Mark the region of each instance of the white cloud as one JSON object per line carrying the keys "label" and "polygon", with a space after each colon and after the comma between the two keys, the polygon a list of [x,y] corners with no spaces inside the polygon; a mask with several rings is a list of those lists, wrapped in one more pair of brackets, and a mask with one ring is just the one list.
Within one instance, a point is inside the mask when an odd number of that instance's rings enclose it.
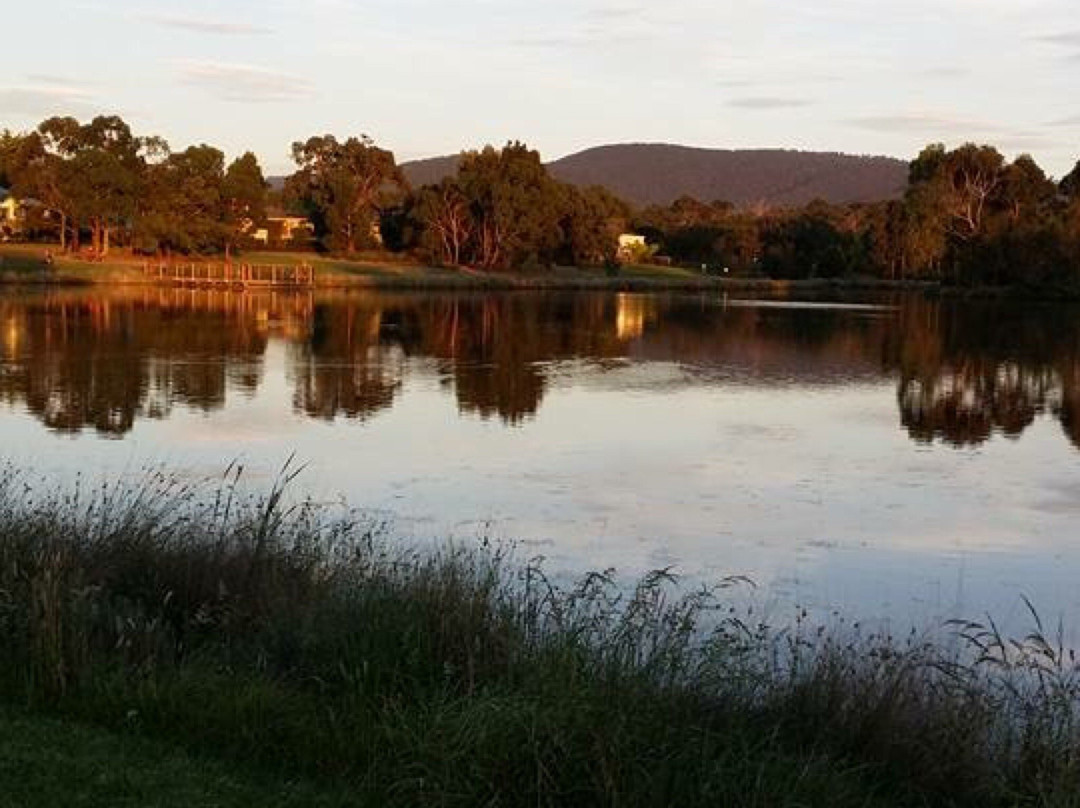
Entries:
{"label": "white cloud", "polygon": [[185,83],[202,88],[222,100],[234,102],[265,102],[292,101],[313,98],[316,94],[314,85],[304,78],[255,66],[204,61],[186,61],[180,63],[180,77]]}
{"label": "white cloud", "polygon": [[142,18],[160,26],[200,33],[220,35],[254,35],[272,33],[271,29],[261,26],[248,23],[235,22],[216,19],[198,18],[184,16],[160,14],[147,14]]}
{"label": "white cloud", "polygon": [[774,96],[753,96],[733,99],[729,101],[729,105],[747,110],[757,110],[761,111],[789,109],[808,106],[814,103],[808,99]]}
{"label": "white cloud", "polygon": [[13,115],[32,117],[38,116],[43,117],[57,114],[78,116],[92,114],[99,110],[92,98],[82,91],[76,88],[61,86],[20,86],[14,87],[0,88],[0,115]]}
{"label": "white cloud", "polygon": [[956,135],[974,137],[984,134],[1002,134],[1008,130],[997,124],[944,114],[930,113],[898,113],[894,114],[866,115],[848,119],[847,123],[855,127],[871,131],[889,133],[902,132],[913,133],[932,133],[942,135]]}

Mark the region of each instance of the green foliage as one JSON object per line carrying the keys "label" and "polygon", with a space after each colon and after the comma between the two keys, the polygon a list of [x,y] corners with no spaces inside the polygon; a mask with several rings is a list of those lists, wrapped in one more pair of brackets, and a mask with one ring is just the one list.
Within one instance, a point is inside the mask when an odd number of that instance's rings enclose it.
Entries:
{"label": "green foliage", "polygon": [[675,261],[690,266],[727,266],[748,274],[760,271],[777,278],[835,278],[866,275],[898,279],[920,278],[974,286],[1006,286],[1039,293],[1074,295],[1080,293],[1080,203],[1076,201],[1078,168],[1056,186],[1028,154],[1009,163],[992,147],[967,144],[953,150],[935,143],[923,150],[910,166],[908,187],[902,200],[865,205],[831,205],[818,201],[796,210],[737,211],[722,203],[709,205],[684,197],[667,208],[649,208],[640,214],[635,225]]}
{"label": "green foliage", "polygon": [[224,207],[223,219],[226,232],[226,249],[238,246],[248,232],[256,225],[265,220],[267,207],[267,183],[255,155],[248,152],[230,164],[223,178],[221,194]]}
{"label": "green foliage", "polygon": [[414,223],[416,243],[438,262],[454,266],[465,264],[489,270],[520,269],[528,262],[534,267],[560,262],[595,267],[614,257],[618,237],[630,215],[627,205],[602,188],[580,189],[551,179],[538,153],[515,141],[498,150],[491,147],[462,155],[456,176],[419,190],[408,200],[409,216]]}
{"label": "green foliage", "polygon": [[271,805],[286,808],[337,808],[357,804],[344,789],[320,789],[309,785],[284,782],[276,778],[255,773],[237,772],[235,768],[202,760],[166,744],[150,742],[127,731],[112,733],[70,722],[2,710],[0,714],[0,791],[8,808],[101,808],[186,808],[212,805],[221,808],[248,808],[255,805]]}
{"label": "green foliage", "polygon": [[340,142],[333,135],[323,135],[293,144],[292,153],[299,170],[287,180],[286,191],[289,198],[299,203],[315,223],[317,233],[329,248],[354,253],[358,248],[371,246],[382,196],[391,189],[404,187],[404,179],[391,152],[380,148],[366,135]]}
{"label": "green foliage", "polygon": [[225,236],[225,206],[222,194],[224,177],[224,154],[216,148],[203,145],[190,147],[183,152],[171,155],[161,163],[148,168],[148,181],[151,187],[147,203],[136,225],[142,248],[149,251],[210,252],[221,246]]}
{"label": "green foliage", "polygon": [[236,161],[225,171],[223,153],[209,145],[194,146],[173,155],[161,138],[136,136],[121,118],[101,116],[84,125],[73,118],[51,118],[30,133],[4,140],[5,168],[17,196],[39,200],[62,245],[78,249],[85,228],[90,231],[92,253],[101,259],[116,240],[147,251],[211,252],[237,244],[242,234],[263,217],[265,210],[265,185],[255,157],[249,154]]}
{"label": "green foliage", "polygon": [[[629,206],[602,187],[592,186],[580,190],[570,185],[563,185],[566,198],[562,226],[569,262],[578,266],[599,266],[614,262],[620,234],[626,231],[631,214]],[[635,257],[643,259],[649,256],[643,254]]]}
{"label": "green foliage", "polygon": [[[501,271],[568,265],[600,268],[615,258],[619,234],[631,229],[648,237],[651,253],[630,260],[661,258],[683,266],[792,279],[867,276],[938,281],[957,285],[1010,287],[1045,294],[1080,295],[1080,164],[1056,185],[1028,154],[1009,162],[993,147],[968,143],[954,149],[931,143],[911,163],[904,198],[870,204],[832,205],[818,200],[798,209],[770,210],[761,205],[739,209],[724,200],[707,203],[685,196],[666,207],[653,206],[637,213],[602,187],[580,188],[553,180],[537,153],[518,141],[462,154],[454,176],[410,194],[392,153],[363,136],[340,140],[325,134],[292,144],[297,169],[274,204],[308,216],[323,249],[353,253],[362,249],[413,250],[439,265]],[[22,229],[35,235],[54,232],[63,246],[78,249],[88,231],[93,255],[100,259],[116,241],[150,252],[204,253],[245,247],[255,229],[265,226],[273,243],[275,228],[268,218],[269,191],[256,158],[249,152],[225,167],[222,152],[203,144],[172,155],[160,138],[136,136],[118,116],[100,116],[85,124],[69,116],[47,119],[33,133],[0,133],[0,183],[40,203],[37,218]],[[308,231],[302,228],[297,246],[309,247]]]}

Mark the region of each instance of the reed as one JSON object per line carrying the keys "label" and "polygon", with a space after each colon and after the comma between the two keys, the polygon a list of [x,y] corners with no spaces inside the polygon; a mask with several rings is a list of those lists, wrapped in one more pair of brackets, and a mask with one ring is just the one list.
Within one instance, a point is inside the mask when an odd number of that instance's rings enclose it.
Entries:
{"label": "reed", "polygon": [[567,584],[499,545],[419,547],[396,544],[386,527],[359,512],[293,501],[287,487],[297,470],[290,463],[268,495],[246,492],[238,465],[216,481],[191,482],[159,470],[134,483],[78,484],[51,492],[11,467],[0,476],[0,633],[6,660],[0,668],[0,698],[16,707],[180,745],[193,753],[348,788],[362,805],[1078,805],[1080,672],[1060,630],[1048,630],[1032,608],[1033,632],[1021,640],[1006,639],[991,621],[954,623],[931,635],[890,636],[843,625],[826,630],[802,618],[778,628],[752,622],[729,594],[740,578],[690,592],[671,571],[656,571],[630,586],[604,571]]}

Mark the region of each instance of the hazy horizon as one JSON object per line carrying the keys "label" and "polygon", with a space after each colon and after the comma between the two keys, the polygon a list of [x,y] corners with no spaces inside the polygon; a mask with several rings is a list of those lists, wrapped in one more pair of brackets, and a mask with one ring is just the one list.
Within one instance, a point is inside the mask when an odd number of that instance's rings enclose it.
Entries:
{"label": "hazy horizon", "polygon": [[831,0],[810,7],[787,0],[735,4],[686,0],[661,7],[638,5],[632,0],[553,1],[539,7],[514,0],[437,3],[426,0],[286,0],[186,3],[183,10],[155,0],[123,0],[110,4],[49,0],[7,12],[9,66],[0,82],[0,127],[26,129],[52,114],[120,113],[140,132],[161,134],[174,146],[210,142],[233,154],[253,149],[271,175],[290,171],[289,143],[315,133],[369,134],[404,162],[520,138],[551,159],[612,143],[668,143],[701,148],[775,148],[912,158],[927,142],[987,141],[1011,156],[1028,151],[1056,177],[1066,173],[1080,156],[1080,109],[1068,102],[1080,63],[1080,12],[1064,0],[910,0],[904,3]]}

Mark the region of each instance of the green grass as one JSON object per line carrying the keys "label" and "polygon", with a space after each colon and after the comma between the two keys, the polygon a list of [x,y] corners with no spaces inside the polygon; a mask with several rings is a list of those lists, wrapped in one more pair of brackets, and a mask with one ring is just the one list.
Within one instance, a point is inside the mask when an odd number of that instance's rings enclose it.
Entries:
{"label": "green grass", "polygon": [[[16,282],[95,283],[107,282],[112,283],[141,281],[143,276],[139,269],[140,264],[120,254],[113,258],[100,262],[91,262],[61,254],[56,245],[14,244],[1,244],[0,249],[0,281]],[[55,263],[50,267],[45,263],[45,250],[53,250]]]}
{"label": "green grass", "polygon": [[305,783],[287,783],[259,773],[238,773],[237,766],[195,758],[186,751],[127,732],[111,732],[69,721],[0,709],[0,792],[4,808],[207,808],[250,808],[273,805],[277,808],[343,808],[363,804],[343,786],[324,790]]}
{"label": "green grass", "polygon": [[[688,591],[662,570],[630,585],[600,573],[561,585],[498,546],[414,548],[396,542],[363,514],[288,501],[288,472],[269,494],[245,494],[235,470],[217,482],[188,482],[159,471],[139,485],[107,484],[52,491],[9,468],[0,477],[0,701],[29,715],[108,732],[86,755],[104,771],[147,739],[146,755],[131,765],[150,778],[178,754],[199,756],[177,788],[217,783],[220,772],[245,772],[234,788],[276,788],[293,780],[377,806],[712,806],[1076,806],[1080,759],[1080,683],[1072,657],[1041,628],[1013,646],[990,625],[960,624],[952,628],[961,650],[913,635],[900,638],[795,624],[774,630],[729,607],[730,580],[709,591]],[[40,772],[52,765],[53,744],[31,739],[18,753]]]}
{"label": "green grass", "polygon": [[[427,266],[408,257],[387,253],[371,252],[352,258],[338,258],[311,253],[264,251],[249,251],[236,256],[234,260],[257,264],[297,265],[306,263],[315,266],[319,286],[437,289],[449,288],[494,289],[537,288],[589,289],[600,288],[622,289],[627,288],[640,289],[706,285],[715,283],[690,270],[658,266],[631,266],[614,275],[608,275],[603,269],[560,267],[531,273],[482,271]],[[85,283],[145,283],[141,268],[146,259],[118,249],[104,262],[91,262],[60,254],[54,245],[2,244],[0,248],[0,281],[14,282]],[[178,262],[214,263],[223,260],[219,257],[176,258]],[[44,258],[46,249],[52,249],[56,257],[52,268],[46,266]]]}
{"label": "green grass", "polygon": [[[871,278],[787,280],[706,275],[694,269],[656,265],[628,265],[611,274],[602,268],[554,267],[530,271],[482,271],[465,268],[432,267],[419,262],[409,255],[375,251],[348,258],[333,257],[309,252],[248,251],[234,256],[234,261],[268,265],[314,265],[317,286],[328,288],[368,288],[429,290],[462,289],[515,290],[519,289],[656,291],[676,289],[707,289],[778,295],[782,296],[797,291],[807,294],[848,290],[873,290],[897,288],[928,289],[936,285],[921,283],[901,283]],[[116,248],[105,262],[91,262],[58,253],[56,245],[0,244],[0,283],[101,284],[148,283],[141,269],[147,258]],[[176,256],[177,263],[221,263],[222,256]],[[56,257],[51,269],[44,263],[45,250],[52,249]]]}

